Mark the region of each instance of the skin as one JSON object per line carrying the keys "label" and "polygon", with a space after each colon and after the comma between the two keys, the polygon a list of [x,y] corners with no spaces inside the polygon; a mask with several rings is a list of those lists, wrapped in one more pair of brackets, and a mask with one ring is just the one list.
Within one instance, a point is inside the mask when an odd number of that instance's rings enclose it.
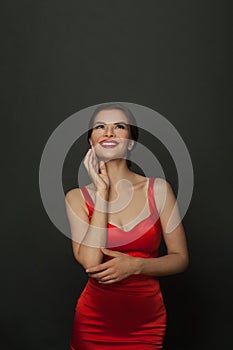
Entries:
{"label": "skin", "polygon": [[[182,272],[188,267],[189,259],[187,245],[184,228],[179,215],[179,211],[175,196],[169,183],[163,179],[157,178],[154,185],[154,194],[157,208],[159,212],[163,236],[167,250],[167,254],[161,257],[155,258],[147,258],[133,257],[127,254],[114,250],[103,248],[90,248],[90,255],[96,253],[100,262],[105,254],[113,258],[105,263],[89,264],[87,260],[81,259],[80,250],[89,248],[82,248],[83,245],[73,241],[73,247],[76,259],[82,264],[90,277],[96,279],[99,283],[106,284],[114,283],[123,279],[133,274],[143,274],[153,276],[165,276]],[[125,159],[123,158],[128,150],[132,149],[134,141],[130,139],[130,131],[127,125],[114,123],[124,122],[128,123],[127,118],[121,110],[105,110],[99,112],[94,119],[93,130],[90,140],[91,147],[86,155],[84,163],[91,179],[95,185],[96,191],[101,197],[110,202],[117,197],[116,186],[117,182],[122,179],[126,179],[130,181],[136,190],[138,185],[145,178],[129,170]],[[179,224],[169,235],[165,230],[172,211],[175,207],[175,214]],[[120,142],[116,148],[108,149],[103,148],[99,145],[99,141],[112,138]],[[72,206],[72,201],[70,197],[70,203]],[[119,226],[124,225],[119,222]],[[100,173],[97,172],[100,167]],[[86,220],[88,220],[86,212]]]}

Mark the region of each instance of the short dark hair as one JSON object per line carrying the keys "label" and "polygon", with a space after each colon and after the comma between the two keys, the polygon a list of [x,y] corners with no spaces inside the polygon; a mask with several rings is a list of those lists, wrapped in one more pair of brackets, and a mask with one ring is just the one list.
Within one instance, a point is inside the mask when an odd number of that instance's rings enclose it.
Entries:
{"label": "short dark hair", "polygon": [[[105,103],[98,106],[93,113],[89,122],[88,127],[88,144],[90,138],[92,134],[93,128],[92,128],[94,120],[96,116],[100,111],[105,110],[111,110],[115,109],[120,110],[124,113],[128,120],[130,131],[130,139],[137,141],[138,139],[139,134],[139,130],[137,126],[136,120],[133,114],[130,110],[129,108],[118,102],[113,102],[109,103]],[[127,166],[130,167],[131,165],[131,160],[127,159],[126,158],[127,163]],[[136,146],[134,145],[133,149]],[[128,158],[129,154],[127,154]]]}

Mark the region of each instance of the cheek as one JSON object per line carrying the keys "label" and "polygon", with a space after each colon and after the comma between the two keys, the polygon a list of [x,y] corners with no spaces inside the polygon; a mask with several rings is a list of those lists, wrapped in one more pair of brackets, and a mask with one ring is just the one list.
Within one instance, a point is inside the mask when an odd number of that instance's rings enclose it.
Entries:
{"label": "cheek", "polygon": [[101,130],[96,130],[92,132],[91,139],[93,142],[97,141],[101,135],[102,135]]}
{"label": "cheek", "polygon": [[125,138],[129,137],[130,133],[129,130],[125,129],[124,129],[118,128],[120,129],[115,129],[115,133],[118,135],[121,135],[125,137]]}
{"label": "cheek", "polygon": [[128,130],[124,129],[119,129],[117,130],[116,131],[116,135],[120,136],[118,137],[130,138],[130,134]]}

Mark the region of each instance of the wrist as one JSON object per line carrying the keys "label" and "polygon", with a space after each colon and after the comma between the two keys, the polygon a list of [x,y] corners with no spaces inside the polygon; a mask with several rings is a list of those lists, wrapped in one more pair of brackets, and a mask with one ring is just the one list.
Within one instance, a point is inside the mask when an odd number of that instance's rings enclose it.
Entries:
{"label": "wrist", "polygon": [[134,274],[141,274],[143,270],[143,268],[144,258],[138,257],[133,258],[135,259],[134,262]]}
{"label": "wrist", "polygon": [[109,192],[106,190],[97,190],[95,194],[96,198],[103,199],[101,200],[105,200],[107,201],[109,197]]}

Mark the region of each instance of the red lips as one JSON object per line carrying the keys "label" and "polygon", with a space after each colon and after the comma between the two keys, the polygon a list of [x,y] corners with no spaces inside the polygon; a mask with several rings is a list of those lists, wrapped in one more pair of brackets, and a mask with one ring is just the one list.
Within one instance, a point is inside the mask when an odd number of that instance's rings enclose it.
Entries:
{"label": "red lips", "polygon": [[102,140],[100,143],[101,147],[106,148],[113,148],[117,146],[118,144],[118,142],[114,140],[104,139],[106,140]]}
{"label": "red lips", "polygon": [[118,144],[118,142],[114,140],[110,139],[104,139],[106,140],[102,140],[102,141],[98,143],[102,144],[104,142],[109,142],[113,143]]}

